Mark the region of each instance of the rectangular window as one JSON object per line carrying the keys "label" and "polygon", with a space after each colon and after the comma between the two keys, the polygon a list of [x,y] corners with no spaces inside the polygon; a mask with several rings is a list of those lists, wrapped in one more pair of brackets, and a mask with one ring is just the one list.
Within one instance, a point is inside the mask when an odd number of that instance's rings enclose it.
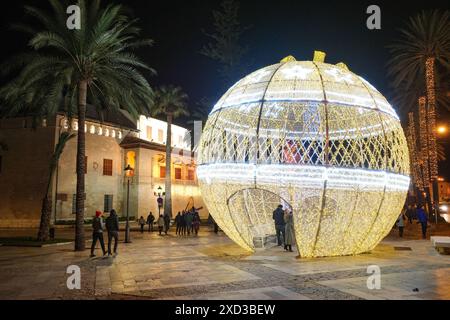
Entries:
{"label": "rectangular window", "polygon": [[113,207],[113,195],[104,195],[104,212],[110,212]]}
{"label": "rectangular window", "polygon": [[166,174],[165,166],[161,166],[159,167],[160,169],[160,178],[165,178],[165,172]]}
{"label": "rectangular window", "polygon": [[188,180],[195,180],[195,173],[193,169],[189,169],[188,172]]}
{"label": "rectangular window", "polygon": [[73,194],[72,201],[72,214],[76,214],[76,194]]}
{"label": "rectangular window", "polygon": [[[72,199],[72,214],[76,214],[76,194],[73,194]],[[63,201],[67,201],[67,194],[63,195],[66,197],[61,197],[60,200]],[[84,200],[86,200],[86,193],[84,193]]]}
{"label": "rectangular window", "polygon": [[84,173],[87,174],[88,164],[88,158],[89,157],[85,156],[84,167]]}
{"label": "rectangular window", "polygon": [[158,129],[158,142],[163,143],[164,141],[164,133],[162,129]]}
{"label": "rectangular window", "polygon": [[181,146],[183,145],[183,137],[184,136],[180,135],[178,137],[178,145]]}
{"label": "rectangular window", "polygon": [[151,126],[147,126],[147,138],[148,140],[152,140],[153,137],[152,132],[152,128]]}
{"label": "rectangular window", "polygon": [[175,168],[175,179],[180,180],[182,179],[182,172],[181,168]]}
{"label": "rectangular window", "polygon": [[103,162],[103,175],[108,176],[112,176],[113,166],[113,160],[109,159],[104,159]]}

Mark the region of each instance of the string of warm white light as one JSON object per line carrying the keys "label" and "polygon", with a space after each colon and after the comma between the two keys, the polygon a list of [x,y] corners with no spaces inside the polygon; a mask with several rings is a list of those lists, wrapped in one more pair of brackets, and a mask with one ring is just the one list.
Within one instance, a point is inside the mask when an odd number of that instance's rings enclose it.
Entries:
{"label": "string of warm white light", "polygon": [[429,155],[430,177],[432,179],[437,179],[438,175],[438,158],[437,154],[436,133],[436,109],[435,86],[434,70],[435,60],[432,56],[426,60],[426,80],[428,104],[428,115],[427,113],[428,121],[428,147]]}
{"label": "string of warm white light", "polygon": [[388,181],[394,181],[388,185],[392,189],[396,189],[403,190],[409,186],[410,179],[403,175],[377,171],[314,166],[288,165],[264,165],[229,163],[218,163],[210,165],[198,167],[198,175],[205,177],[204,184],[222,183],[233,181],[237,181],[244,184],[252,183],[264,185],[270,185],[274,183],[278,183],[286,185],[294,184],[298,187],[303,187],[307,188],[321,186],[327,181],[327,187],[333,187],[345,190],[353,190],[357,187],[367,190],[381,190],[387,185]]}
{"label": "string of warm white light", "polygon": [[423,192],[424,190],[423,178],[419,161],[417,144],[416,135],[416,130],[414,118],[414,112],[409,112],[408,115],[408,134],[407,138],[410,157],[411,163],[413,185],[416,185],[419,191]]}
{"label": "string of warm white light", "polygon": [[[240,104],[260,103],[264,97],[265,102],[285,100],[293,101],[320,102],[325,100],[325,94],[327,101],[352,106],[365,107],[382,111],[398,119],[397,115],[385,98],[371,85],[367,81],[343,68],[322,63],[317,71],[312,62],[297,62],[286,63],[278,69],[276,64],[255,72],[240,81],[225,94],[214,107],[212,112],[229,107],[234,107]],[[320,78],[319,73],[323,79],[323,87]]]}
{"label": "string of warm white light", "polygon": [[429,158],[429,148],[428,144],[429,140],[427,120],[426,101],[426,97],[420,97],[418,101],[419,105],[419,119],[420,141],[421,152],[420,161],[422,170],[423,180],[424,187],[429,187],[430,183]]}
{"label": "string of warm white light", "polygon": [[280,203],[292,209],[297,247],[301,256],[306,257],[354,254],[370,250],[387,234],[402,208],[409,185],[409,159],[406,139],[395,111],[381,94],[369,83],[353,73],[342,63],[337,66],[324,63],[325,53],[315,53],[315,61],[297,61],[291,56],[274,65],[259,70],[242,79],[229,89],[214,107],[205,126],[200,143],[197,174],[203,198],[214,219],[231,239],[247,250],[254,250],[256,241],[275,233],[272,212]]}

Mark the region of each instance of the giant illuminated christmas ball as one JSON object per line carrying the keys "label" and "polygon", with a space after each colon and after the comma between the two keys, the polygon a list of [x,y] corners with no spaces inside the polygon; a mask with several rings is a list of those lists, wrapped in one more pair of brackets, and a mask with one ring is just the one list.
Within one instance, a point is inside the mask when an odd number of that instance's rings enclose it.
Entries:
{"label": "giant illuminated christmas ball", "polygon": [[205,126],[199,146],[197,174],[204,202],[217,223],[230,238],[245,249],[252,251],[276,232],[272,215],[278,204],[292,209],[296,244],[301,257],[331,256],[357,254],[371,250],[387,235],[398,217],[404,203],[410,180],[407,144],[398,116],[386,99],[367,81],[352,72],[342,63],[335,65],[324,63],[324,53],[316,52],[314,61],[297,61],[291,56],[274,65],[263,68],[245,77],[229,89],[214,107]]}

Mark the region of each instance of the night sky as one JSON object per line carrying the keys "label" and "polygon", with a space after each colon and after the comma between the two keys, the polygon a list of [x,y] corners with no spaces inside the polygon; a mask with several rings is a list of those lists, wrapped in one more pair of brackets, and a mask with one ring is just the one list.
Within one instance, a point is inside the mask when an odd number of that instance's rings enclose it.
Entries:
{"label": "night sky", "polygon": [[[315,49],[327,52],[326,62],[335,63],[342,61],[346,63],[352,71],[368,80],[383,94],[389,99],[391,92],[389,88],[385,65],[389,57],[386,47],[398,34],[397,30],[408,17],[424,9],[449,9],[449,0],[405,1],[321,1],[281,0],[271,1],[241,0],[241,24],[252,26],[243,37],[243,43],[250,49],[244,58],[249,67],[243,73],[236,72],[235,81],[257,69],[277,62],[284,57],[291,54],[299,60],[311,60]],[[140,20],[144,36],[155,40],[155,47],[139,51],[139,56],[158,72],[157,76],[149,78],[150,85],[172,84],[181,86],[189,94],[191,106],[203,98],[215,102],[224,92],[224,87],[218,76],[216,63],[199,54],[199,50],[208,40],[201,30],[212,30],[212,10],[219,7],[219,1],[193,0],[176,1],[122,0],[117,2],[126,4]],[[8,25],[23,18],[22,4],[46,5],[46,1],[17,0],[2,3],[1,18],[1,37],[3,45],[0,55],[2,61],[13,53],[21,51],[25,48],[26,40],[22,35],[8,30]],[[366,8],[372,4],[380,5],[382,13],[382,30],[367,30],[366,25]],[[449,116],[445,112],[441,111],[441,121]],[[400,114],[401,119],[405,119],[405,114]]]}

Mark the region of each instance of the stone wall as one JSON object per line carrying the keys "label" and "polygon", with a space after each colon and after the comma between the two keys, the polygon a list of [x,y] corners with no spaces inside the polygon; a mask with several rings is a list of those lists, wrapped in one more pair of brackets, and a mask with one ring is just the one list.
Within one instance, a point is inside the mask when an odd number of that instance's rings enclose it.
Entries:
{"label": "stone wall", "polygon": [[[86,143],[87,171],[85,178],[86,201],[85,204],[85,217],[89,218],[94,216],[96,210],[104,211],[104,195],[113,195],[113,207],[120,216],[123,212],[124,166],[124,158],[123,149],[119,146],[120,141],[116,138],[96,134],[86,133]],[[75,219],[73,204],[73,196],[76,192],[76,151],[77,142],[74,138],[66,146],[59,163],[57,184],[55,186],[58,197],[56,208],[56,214],[57,220],[70,220]],[[103,169],[104,159],[110,159],[113,163],[113,167],[112,176],[103,175]]]}
{"label": "stone wall", "polygon": [[[139,147],[124,149],[119,144],[129,131],[93,122],[87,121],[86,138],[87,172],[85,176],[86,199],[85,206],[85,218],[90,218],[95,215],[96,210],[104,211],[104,195],[113,195],[113,207],[121,217],[126,215],[127,179],[124,174],[124,169],[127,163],[126,152],[135,151],[134,175],[130,180],[130,216],[137,217],[142,216],[146,217],[150,211],[157,214],[158,208],[154,193],[159,185],[164,188],[164,179],[160,178],[159,161],[164,154],[164,146],[158,146],[157,150]],[[1,150],[2,164],[0,175],[0,227],[13,227],[18,228],[35,227],[39,226],[41,204],[49,174],[48,169],[54,147],[61,131],[71,126],[76,131],[78,126],[67,123],[61,115],[31,130],[31,120],[18,118],[0,121],[0,141],[7,144],[9,150]],[[69,221],[75,219],[73,199],[76,189],[76,149],[77,141],[76,137],[68,142],[60,159],[57,172],[51,185],[51,193],[53,200],[52,221]],[[197,180],[187,180],[187,166],[179,163],[188,164],[192,161],[189,156],[173,155],[174,163],[172,171],[172,202],[173,214],[185,209],[187,204],[193,199],[195,207],[205,207],[199,212],[203,220],[207,218],[208,212],[201,198]],[[103,174],[103,159],[113,160],[113,174],[109,176]],[[175,169],[178,166],[182,168],[182,179],[175,179]]]}
{"label": "stone wall", "polygon": [[0,227],[35,227],[39,225],[41,206],[49,176],[49,163],[55,143],[55,123],[48,122],[44,128],[41,123],[33,130],[31,119],[22,118],[0,120],[0,140],[7,145],[7,150],[0,151],[2,159],[0,175]]}

